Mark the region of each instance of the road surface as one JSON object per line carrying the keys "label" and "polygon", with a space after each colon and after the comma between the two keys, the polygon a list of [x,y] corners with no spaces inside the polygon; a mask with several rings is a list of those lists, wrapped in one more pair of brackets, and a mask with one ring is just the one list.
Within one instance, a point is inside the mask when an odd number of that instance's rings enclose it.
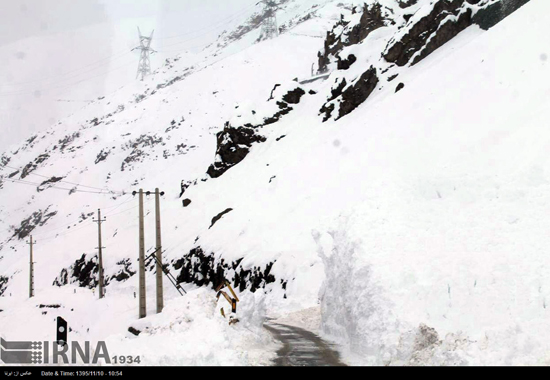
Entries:
{"label": "road surface", "polygon": [[274,366],[346,366],[339,360],[339,354],[331,348],[331,346],[315,334],[311,332],[297,327],[275,323],[269,321],[263,325],[273,336],[283,344],[283,347],[277,351],[277,357],[274,361]]}

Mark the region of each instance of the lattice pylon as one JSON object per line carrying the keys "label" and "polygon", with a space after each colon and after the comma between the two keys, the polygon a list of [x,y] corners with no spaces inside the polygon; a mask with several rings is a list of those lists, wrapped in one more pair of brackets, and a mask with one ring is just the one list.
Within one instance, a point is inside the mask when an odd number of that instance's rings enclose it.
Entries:
{"label": "lattice pylon", "polygon": [[266,16],[263,22],[262,27],[262,34],[265,39],[269,39],[274,38],[278,36],[278,29],[276,17],[276,3],[272,0],[263,0],[264,8],[264,13]]}
{"label": "lattice pylon", "polygon": [[151,47],[151,43],[153,37],[154,29],[149,37],[142,35],[140,30],[138,26],[138,32],[141,45],[131,50],[140,49],[140,59],[138,65],[137,73],[136,77],[137,79],[141,73],[141,80],[143,81],[144,77],[150,74],[151,72],[150,57],[150,53],[155,52]]}

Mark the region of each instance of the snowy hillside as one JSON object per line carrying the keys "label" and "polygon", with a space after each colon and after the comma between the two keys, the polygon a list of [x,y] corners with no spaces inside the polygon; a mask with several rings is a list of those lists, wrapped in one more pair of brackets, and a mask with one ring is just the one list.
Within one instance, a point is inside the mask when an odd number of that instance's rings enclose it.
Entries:
{"label": "snowy hillside", "polygon": [[[286,318],[320,306],[320,335],[339,344],[347,363],[386,365],[431,364],[550,364],[547,328],[550,278],[546,271],[550,167],[545,155],[550,136],[547,131],[549,83],[547,36],[550,6],[546,1],[445,0],[361,1],[280,0],[277,13],[280,35],[268,40],[261,33],[262,13],[251,13],[248,22],[225,34],[200,54],[175,56],[149,77],[90,104],[0,157],[0,334],[7,339],[52,340],[56,315],[63,315],[72,327],[73,339],[105,340],[114,353],[142,355],[144,365],[183,364],[268,364],[278,346],[260,324],[265,316]],[[164,313],[155,315],[154,263],[147,262],[148,318],[138,320],[137,286],[138,250],[138,204],[132,190],[166,191],[161,203],[163,256],[168,269],[189,293],[182,297],[167,280]],[[214,289],[224,277],[239,291],[239,324],[228,326],[219,311]],[[108,219],[102,226],[107,294],[103,300],[96,299],[97,209]],[[146,202],[145,241],[148,254],[154,250],[154,202],[151,195]],[[29,258],[27,242],[33,236],[36,297],[28,298]],[[129,326],[144,332],[137,337],[128,331]],[[187,187],[179,199],[181,180]]]}

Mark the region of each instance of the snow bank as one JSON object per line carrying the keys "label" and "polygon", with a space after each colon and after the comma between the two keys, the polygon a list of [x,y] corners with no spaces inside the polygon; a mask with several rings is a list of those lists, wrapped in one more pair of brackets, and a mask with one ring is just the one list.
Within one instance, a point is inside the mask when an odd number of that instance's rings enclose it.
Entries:
{"label": "snow bank", "polygon": [[269,334],[260,327],[263,316],[261,305],[261,297],[254,297],[253,293],[240,295],[243,302],[239,302],[237,315],[240,320],[238,324],[228,325],[228,318],[223,318],[219,310],[223,306],[227,316],[230,309],[227,302],[222,296],[217,303],[214,291],[201,288],[189,292],[185,297],[172,300],[161,313],[132,324],[133,327],[142,332],[137,336],[128,333],[111,336],[106,341],[110,351],[124,355],[141,355],[142,365],[188,365],[205,366],[221,365],[225,366],[254,365],[269,365],[274,353],[276,346]]}

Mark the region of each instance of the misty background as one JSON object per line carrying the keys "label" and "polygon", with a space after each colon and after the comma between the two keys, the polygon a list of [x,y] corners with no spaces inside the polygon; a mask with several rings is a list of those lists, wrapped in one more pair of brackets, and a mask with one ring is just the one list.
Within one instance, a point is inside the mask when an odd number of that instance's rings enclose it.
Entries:
{"label": "misty background", "polygon": [[130,49],[139,46],[137,26],[145,36],[154,31],[152,46],[157,52],[151,56],[151,67],[153,71],[163,64],[166,58],[176,56],[187,51],[193,53],[199,52],[208,44],[214,41],[221,32],[231,29],[245,21],[248,15],[259,9],[258,0],[17,0],[0,0],[0,99],[0,153],[21,142],[35,132],[49,128],[62,118],[85,106],[88,102],[135,81],[140,51]]}

